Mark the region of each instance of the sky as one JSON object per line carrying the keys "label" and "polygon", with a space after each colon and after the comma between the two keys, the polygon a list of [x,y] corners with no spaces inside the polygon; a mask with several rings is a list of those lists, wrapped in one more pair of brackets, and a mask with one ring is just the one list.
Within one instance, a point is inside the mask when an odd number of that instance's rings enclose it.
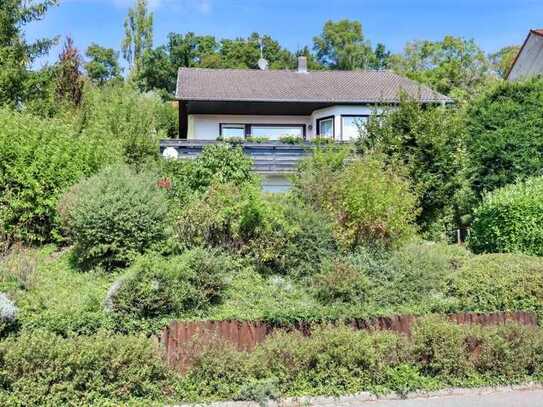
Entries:
{"label": "sky", "polygon": [[[400,52],[407,41],[420,39],[437,40],[448,34],[473,39],[489,54],[504,46],[522,43],[530,28],[543,28],[543,0],[271,0],[150,0],[154,16],[154,46],[163,44],[170,32],[182,33],[211,34],[219,38],[245,37],[254,32],[270,35],[284,46],[293,51],[306,45],[312,46],[312,38],[320,33],[325,21],[346,18],[359,20],[362,24],[365,37],[375,44],[381,42],[394,52]],[[123,24],[127,11],[133,0],[60,0],[60,5],[50,9],[45,18],[26,27],[26,35],[29,40],[46,37],[71,35],[77,47],[83,52],[91,42],[119,50],[123,35]],[[39,63],[56,60],[58,48]]]}

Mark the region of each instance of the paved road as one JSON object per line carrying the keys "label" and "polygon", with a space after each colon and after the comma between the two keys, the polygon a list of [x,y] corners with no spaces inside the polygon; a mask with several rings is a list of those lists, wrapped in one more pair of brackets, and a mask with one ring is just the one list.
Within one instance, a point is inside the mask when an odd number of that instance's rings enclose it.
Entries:
{"label": "paved road", "polygon": [[336,405],[342,407],[353,407],[357,406],[366,407],[543,407],[543,390],[517,390],[475,395],[477,394],[472,394],[445,396],[433,398],[427,398],[403,400],[390,400],[358,402],[353,400],[345,403],[340,402]]}
{"label": "paved road", "polygon": [[[268,407],[399,407],[543,407],[543,388],[538,385],[530,387],[525,387],[493,389],[459,389],[433,393],[434,396],[410,398],[406,400],[393,399],[389,400],[374,400],[368,399],[368,392],[364,395],[335,398],[329,397],[318,397],[303,399],[289,399],[277,402],[269,402]],[[209,404],[205,407],[260,407],[256,402],[230,401]],[[189,406],[185,404],[177,407]]]}

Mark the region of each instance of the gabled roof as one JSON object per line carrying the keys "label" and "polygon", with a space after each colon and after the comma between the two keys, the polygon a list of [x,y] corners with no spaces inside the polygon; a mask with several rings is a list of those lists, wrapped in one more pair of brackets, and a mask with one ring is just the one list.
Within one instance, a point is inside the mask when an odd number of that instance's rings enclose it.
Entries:
{"label": "gabled roof", "polygon": [[181,68],[178,72],[176,99],[181,100],[204,101],[299,102],[342,103],[398,103],[402,91],[422,102],[429,103],[437,102],[451,103],[451,99],[432,90],[425,86],[389,71],[362,70],[350,71],[318,71],[302,72],[283,70],[213,69],[191,68]]}

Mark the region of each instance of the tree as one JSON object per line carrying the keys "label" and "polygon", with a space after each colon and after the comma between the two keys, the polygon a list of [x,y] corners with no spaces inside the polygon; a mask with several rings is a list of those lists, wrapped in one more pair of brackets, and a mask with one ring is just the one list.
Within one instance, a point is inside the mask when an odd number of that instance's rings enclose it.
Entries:
{"label": "tree", "polygon": [[325,23],[322,33],[318,36],[314,37],[314,49],[316,53],[317,59],[321,64],[329,68],[346,70],[357,69],[364,69],[370,67],[373,62],[375,57],[370,45],[370,43],[364,39],[361,22],[344,19],[336,22],[330,20]]}
{"label": "tree", "polygon": [[466,173],[465,126],[461,110],[451,107],[442,107],[422,106],[416,101],[404,97],[397,109],[392,110],[380,118],[376,117],[369,122],[364,135],[357,143],[358,146],[368,146],[368,141],[373,141],[369,149],[365,147],[364,152],[372,149],[384,153],[388,161],[405,168],[414,190],[420,198],[421,211],[417,219],[420,229],[432,237],[436,234],[443,234],[444,229],[452,229],[462,224],[464,217],[469,211],[470,196]]}
{"label": "tree", "polygon": [[515,58],[520,50],[520,46],[516,45],[503,47],[495,53],[490,55],[489,58],[494,70],[499,77],[505,79],[512,65]]}
{"label": "tree", "polygon": [[386,47],[381,43],[377,43],[374,53],[374,59],[370,66],[373,69],[388,69],[390,65],[391,52],[386,50]]}
{"label": "tree", "polygon": [[26,42],[23,31],[24,26],[43,17],[49,7],[57,4],[57,0],[43,0],[39,2],[33,2],[21,0],[1,0],[0,5],[0,105],[5,104],[17,106],[29,99],[31,95],[37,91],[33,86],[29,86],[30,81],[36,84],[38,78],[34,78],[35,74],[28,69],[31,63],[38,57],[45,54],[55,42],[55,39],[41,39],[31,43]]}
{"label": "tree", "polygon": [[142,65],[137,75],[137,80],[141,88],[145,90],[157,89],[166,94],[172,94],[175,90],[177,70],[181,67],[232,68],[257,69],[260,56],[260,40],[263,45],[263,56],[268,60],[271,69],[277,69],[294,68],[296,64],[296,58],[291,52],[281,47],[279,43],[266,35],[262,36],[257,33],[251,34],[248,38],[224,39],[217,41],[214,36],[199,36],[191,32],[185,34],[169,33],[167,45],[145,51]]}
{"label": "tree", "polygon": [[394,56],[393,61],[393,68],[400,73],[410,78],[429,85],[437,91],[445,94],[460,97],[472,94],[481,88],[489,76],[489,63],[484,53],[474,41],[446,35],[442,41],[416,41],[408,43],[405,48],[403,54]]}
{"label": "tree", "polygon": [[91,80],[99,85],[102,85],[111,80],[120,78],[120,72],[121,72],[118,61],[119,53],[110,48],[104,48],[93,42],[87,49],[86,56],[91,59],[84,65],[88,76]]}
{"label": "tree", "polygon": [[81,69],[82,61],[79,52],[75,46],[72,38],[69,35],[66,39],[63,49],[59,56],[56,91],[59,99],[66,101],[76,106],[80,106],[84,83],[82,78]]}
{"label": "tree", "polygon": [[134,73],[137,74],[142,65],[144,52],[152,48],[153,38],[153,14],[149,11],[148,0],[136,0],[135,6],[129,9],[124,25],[125,29],[125,36],[122,45],[123,56],[129,64]]}

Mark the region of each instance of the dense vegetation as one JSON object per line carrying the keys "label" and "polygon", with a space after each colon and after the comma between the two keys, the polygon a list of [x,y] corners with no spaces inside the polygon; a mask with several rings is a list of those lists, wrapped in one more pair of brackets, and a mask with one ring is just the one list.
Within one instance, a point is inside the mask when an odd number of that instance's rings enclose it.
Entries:
{"label": "dense vegetation", "polygon": [[[402,55],[391,55],[382,44],[372,47],[357,21],[326,22],[311,51],[307,47],[296,53],[307,56],[310,69],[392,68],[456,98],[455,106],[422,106],[406,97],[395,110],[380,106],[354,145],[337,146],[319,138],[313,145],[313,155],[299,165],[289,193],[272,196],[262,192],[259,177],[251,172],[252,163],[236,142],[208,146],[196,160],[162,160],[158,154],[158,139],[176,135],[176,111],[166,99],[174,87],[176,69],[181,66],[254,68],[259,57],[259,39],[272,68],[292,67],[296,56],[270,37],[253,34],[247,40],[172,33],[166,45],[153,49],[151,13],[145,0],[138,0],[128,14],[122,52],[130,66],[128,78],[122,78],[116,51],[91,44],[85,62],[69,38],[56,65],[32,71],[30,62],[50,48],[52,39],[26,44],[22,27],[45,13],[56,1],[29,3],[13,0],[0,4],[0,318],[0,404],[5,405],[99,405],[171,403],[223,399],[264,399],[289,395],[352,393],[365,390],[379,393],[543,380],[542,329],[509,325],[495,328],[461,327],[430,317],[418,323],[411,338],[384,332],[355,332],[340,326],[347,319],[409,313],[420,316],[455,312],[532,311],[543,319],[542,194],[541,108],[543,80],[538,78],[516,83],[501,82],[492,71],[503,73],[510,49],[493,56],[494,68],[474,42],[452,37],[408,44]],[[150,338],[173,319],[256,320],[283,326],[303,321],[315,324],[312,337],[278,331],[252,353],[237,352],[221,342],[206,346],[183,376],[166,367]],[[465,237],[469,228],[468,245],[451,244],[458,236]]]}

